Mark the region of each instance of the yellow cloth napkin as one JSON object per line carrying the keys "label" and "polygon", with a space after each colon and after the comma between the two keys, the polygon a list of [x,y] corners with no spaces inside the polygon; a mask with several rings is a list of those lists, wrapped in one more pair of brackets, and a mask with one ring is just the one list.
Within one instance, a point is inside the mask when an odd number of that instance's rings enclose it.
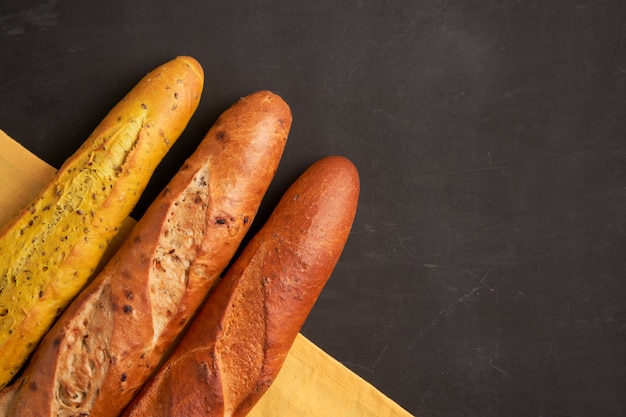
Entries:
{"label": "yellow cloth napkin", "polygon": [[[296,339],[278,376],[268,391],[250,413],[250,417],[380,417],[410,417],[410,414],[364,380],[355,374],[300,334]],[[8,219],[34,197],[55,172],[55,168],[51,167],[0,130],[0,224]],[[118,244],[132,226],[134,220],[130,219],[118,240]]]}

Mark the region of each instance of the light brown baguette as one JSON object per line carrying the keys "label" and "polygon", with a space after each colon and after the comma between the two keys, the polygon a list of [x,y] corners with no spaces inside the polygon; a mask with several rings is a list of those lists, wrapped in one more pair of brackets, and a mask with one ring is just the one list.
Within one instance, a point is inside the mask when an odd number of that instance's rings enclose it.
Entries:
{"label": "light brown baguette", "polygon": [[103,119],[81,146],[64,163],[53,177],[31,201],[0,229],[0,359],[0,390],[14,377],[58,315],[85,285],[94,272],[107,248],[139,199],[156,167],[180,135],[197,108],[204,83],[203,69],[194,58],[181,56],[167,62],[148,73]]}
{"label": "light brown baguette", "polygon": [[274,175],[283,152],[291,123],[291,113],[288,105],[278,96],[270,92],[262,91],[243,98],[221,115],[194,153],[150,206],[121,247],[104,269],[68,309],[44,339],[18,384],[17,391],[8,402],[7,416],[117,416],[155,369],[168,348],[197,309],[236,251],[257,212],[261,201]]}
{"label": "light brown baguette", "polygon": [[301,175],[285,194],[262,229],[257,233],[234,263],[193,322],[174,352],[153,379],[145,385],[124,415],[128,417],[157,417],[174,416],[233,417],[245,416],[275,379],[296,336],[334,268],[346,243],[356,210],[359,191],[358,173],[351,161],[342,157],[326,157],[317,162]]}

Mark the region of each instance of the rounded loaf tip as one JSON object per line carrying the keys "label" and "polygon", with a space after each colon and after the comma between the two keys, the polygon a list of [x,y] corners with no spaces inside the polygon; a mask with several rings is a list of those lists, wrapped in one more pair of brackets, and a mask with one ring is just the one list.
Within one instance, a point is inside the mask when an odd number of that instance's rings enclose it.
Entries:
{"label": "rounded loaf tip", "polygon": [[204,80],[204,71],[202,66],[198,60],[191,56],[185,55],[180,55],[175,58],[173,62],[180,62],[184,64],[194,72],[200,79]]}

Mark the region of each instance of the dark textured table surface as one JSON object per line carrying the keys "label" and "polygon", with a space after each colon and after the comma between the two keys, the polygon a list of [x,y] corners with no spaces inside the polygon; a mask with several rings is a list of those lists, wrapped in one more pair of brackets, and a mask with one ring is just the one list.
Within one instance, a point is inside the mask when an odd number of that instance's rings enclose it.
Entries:
{"label": "dark textured table surface", "polygon": [[178,54],[194,55],[205,68],[206,83],[200,107],[186,131],[157,172],[135,214],[139,214],[196,145],[219,114],[240,97],[259,89],[272,89],[290,103],[295,119],[283,161],[261,212],[266,214],[292,180],[313,161],[330,153],[350,157],[361,172],[362,192],[356,221],[342,259],[302,331],[312,341],[416,416],[589,416],[618,417],[626,415],[626,4],[622,1],[379,1],[149,1],[1,0],[0,5],[0,128],[57,168],[89,134],[108,110],[149,70]]}

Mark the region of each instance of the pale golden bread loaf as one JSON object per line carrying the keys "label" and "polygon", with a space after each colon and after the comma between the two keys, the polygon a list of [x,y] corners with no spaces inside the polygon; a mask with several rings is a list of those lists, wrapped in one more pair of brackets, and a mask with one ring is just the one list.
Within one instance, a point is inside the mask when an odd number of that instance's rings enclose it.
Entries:
{"label": "pale golden bread loaf", "polygon": [[0,229],[0,359],[0,388],[6,385],[19,370],[58,315],[85,285],[94,272],[106,249],[138,201],[156,167],[180,135],[197,108],[203,87],[204,78],[202,67],[194,58],[181,56],[158,67],[149,73],[111,110],[77,151],[68,158],[52,179],[37,196]]}

